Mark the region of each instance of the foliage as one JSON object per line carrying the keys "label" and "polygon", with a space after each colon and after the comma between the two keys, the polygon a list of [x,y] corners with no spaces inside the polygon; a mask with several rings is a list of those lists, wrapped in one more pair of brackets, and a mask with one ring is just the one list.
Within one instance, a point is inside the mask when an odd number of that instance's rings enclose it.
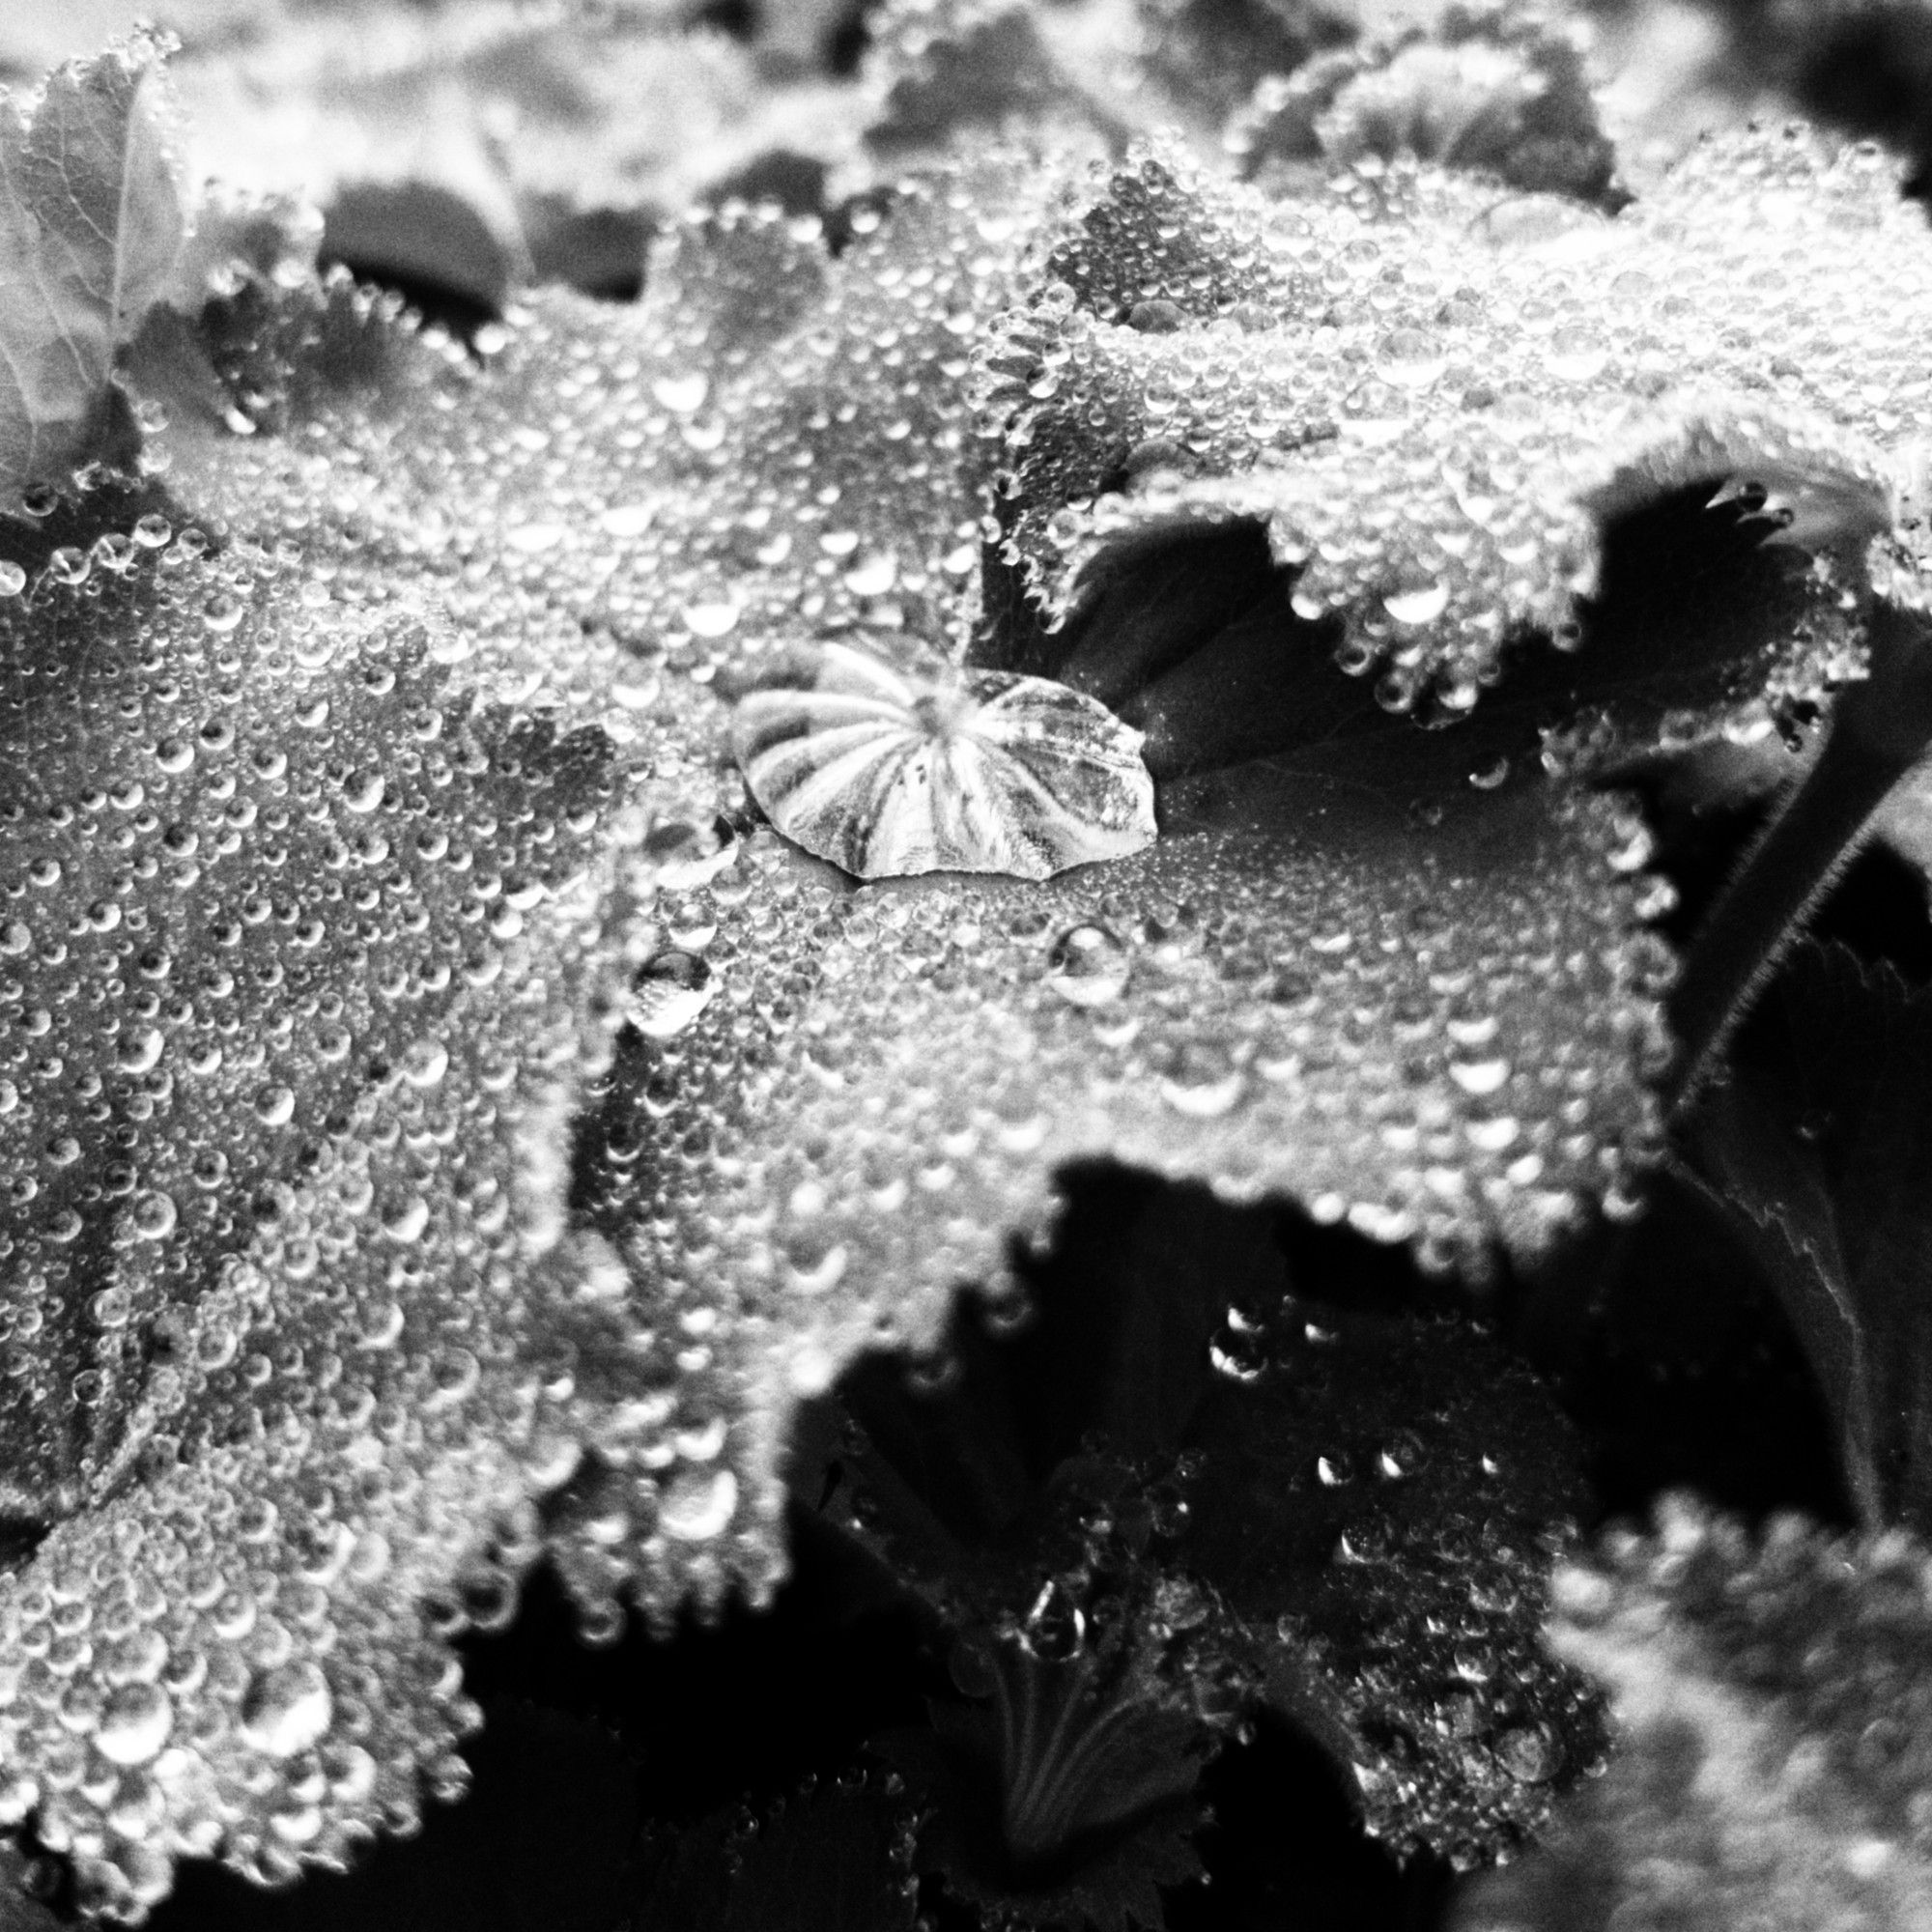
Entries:
{"label": "foliage", "polygon": [[1925,1716],[1928,1634],[1923,1546],[1898,1532],[1851,1545],[1786,1518],[1759,1538],[1680,1497],[1660,1510],[1654,1537],[1628,1536],[1608,1546],[1600,1565],[1559,1572],[1553,1643],[1613,1689],[1624,1735],[1617,1765],[1536,1856],[1477,1887],[1455,1922],[1465,1929],[1624,1924],[1910,1926],[1922,1919],[1927,1894]]}
{"label": "foliage", "polygon": [[[1889,160],[1792,130],[1725,135],[1628,204],[1565,21],[1517,6],[1350,37],[1328,9],[893,9],[857,80],[623,9],[602,22],[423,19],[344,115],[421,115],[438,164],[326,177],[323,247],[501,311],[460,341],[309,257],[312,217],[191,194],[159,108],[160,45],[139,38],[7,104],[6,218],[36,276],[0,299],[13,389],[1,552],[6,1382],[0,1386],[0,1809],[28,1844],[66,1860],[83,1910],[139,1919],[196,1857],[272,1884],[351,1857],[464,1784],[461,1635],[509,1625],[532,1565],[551,1564],[593,1638],[770,1604],[803,1538],[836,1547],[846,1606],[892,1605],[953,1668],[850,1755],[740,1795],[635,1861],[646,1923],[911,1920],[918,1901],[1008,1923],[1153,1923],[1199,1893],[1220,1768],[1283,1724],[1325,1753],[1389,1860],[1470,1869],[1515,1854],[1574,1808],[1599,1899],[1645,1885],[1646,1833],[1690,1832],[1729,1870],[1731,1822],[1665,1819],[1645,1713],[1679,1692],[1752,1763],[1766,1730],[1679,1579],[1747,1560],[1700,1519],[1589,1634],[1540,1638],[1550,1566],[1591,1509],[1581,1447],[1514,1336],[1444,1286],[1558,1277],[1634,1214],[1666,1147],[1783,1298],[1831,1405],[1854,1502],[1874,1527],[1922,1511],[1918,993],[1838,953],[1797,952],[1754,1029],[1738,1024],[1926,743],[1920,371],[1894,342],[1932,289],[1932,247]],[[1004,795],[1057,782],[1024,721],[1098,733],[1153,801],[1153,842],[1044,877],[830,865],[782,838],[740,767],[799,744],[818,852],[918,852],[909,810],[993,853],[956,693],[1027,692]],[[779,71],[837,109],[803,173],[695,160],[676,116],[565,190],[546,172],[632,75]],[[1715,810],[1714,752],[1811,737],[1820,747],[1715,905],[1669,838],[1671,796]],[[658,228],[634,305],[526,286],[544,195]],[[352,24],[184,69],[205,99],[281,59],[288,114]],[[1570,1792],[1603,1754],[1598,1677],[1638,1737],[1608,1826]],[[889,660],[929,667],[881,699],[827,678]],[[951,748],[871,784],[880,731]],[[1772,1725],[1787,1758],[1829,1720],[1802,1699]],[[1822,1845],[1861,1802],[1827,1793],[1798,1843]],[[1232,80],[1245,61],[1277,71],[1271,123]],[[1830,1580],[1795,1532],[1761,1561]],[[1140,139],[1150,100],[1180,108],[1180,133]]]}

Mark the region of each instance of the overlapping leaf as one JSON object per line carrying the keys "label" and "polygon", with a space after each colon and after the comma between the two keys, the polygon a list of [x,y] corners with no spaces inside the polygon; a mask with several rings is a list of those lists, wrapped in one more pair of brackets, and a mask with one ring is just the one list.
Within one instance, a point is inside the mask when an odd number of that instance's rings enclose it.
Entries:
{"label": "overlapping leaf", "polygon": [[1928,1519],[1928,1455],[1932,1455],[1932,1367],[1924,1303],[1932,1236],[1923,1215],[1932,1162],[1932,1124],[1924,1120],[1928,1015],[1924,1004],[1889,968],[1868,975],[1843,948],[1802,952],[1779,977],[1724,1086],[1703,1103],[1692,1145],[1710,1182],[1746,1227],[1807,1350],[1836,1419],[1847,1484],[1867,1520],[1923,1528]]}

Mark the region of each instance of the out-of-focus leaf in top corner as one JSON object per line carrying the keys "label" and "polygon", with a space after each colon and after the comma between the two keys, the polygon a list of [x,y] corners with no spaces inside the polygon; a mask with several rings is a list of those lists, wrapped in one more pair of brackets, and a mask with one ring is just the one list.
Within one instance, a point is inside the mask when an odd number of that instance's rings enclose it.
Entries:
{"label": "out-of-focus leaf in top corner", "polygon": [[1457,1932],[1605,1932],[1628,1926],[1742,1932],[1765,1926],[1919,1928],[1932,1891],[1932,1851],[1925,1823],[1932,1787],[1932,1622],[1926,1606],[1924,1545],[1897,1532],[1853,1540],[1833,1537],[1791,1516],[1756,1535],[1685,1498],[1661,1506],[1653,1535],[1612,1532],[1594,1560],[1558,1571],[1551,1639],[1558,1653],[1606,1686],[1622,1745],[1610,1769],[1531,1856],[1474,1886],[1451,1920]]}
{"label": "out-of-focus leaf in top corner", "polygon": [[114,359],[174,279],[189,221],[159,102],[156,44],[139,37],[114,52],[57,70],[35,100],[0,96],[0,512],[17,509],[23,489],[60,481],[85,458],[130,461],[137,438],[124,398],[110,381]]}
{"label": "out-of-focus leaf in top corner", "polygon": [[197,198],[185,187],[161,63],[167,43],[141,33],[105,54],[56,69],[35,97],[0,96],[0,512],[20,510],[23,492],[59,492],[84,463],[132,470],[141,457],[141,428],[119,375],[131,368],[149,404],[214,407],[213,375],[191,326],[208,301],[233,293],[246,277],[305,274],[313,257],[314,228],[302,208],[216,192]]}
{"label": "out-of-focus leaf in top corner", "polygon": [[855,86],[806,72],[775,86],[747,47],[711,29],[678,33],[660,10],[622,6],[596,16],[490,5],[458,13],[309,15],[256,43],[183,60],[177,77],[195,130],[194,159],[205,172],[256,190],[297,194],[323,208],[325,253],[369,275],[449,290],[487,310],[499,310],[513,288],[540,273],[601,293],[635,293],[650,230],[707,192],[729,193],[775,154],[829,169],[856,155],[861,115]]}

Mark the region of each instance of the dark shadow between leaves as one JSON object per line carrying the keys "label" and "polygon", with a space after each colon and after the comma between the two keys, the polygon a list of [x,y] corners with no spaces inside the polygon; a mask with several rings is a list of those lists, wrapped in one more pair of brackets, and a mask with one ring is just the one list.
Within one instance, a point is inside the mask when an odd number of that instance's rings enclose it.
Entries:
{"label": "dark shadow between leaves", "polygon": [[1212,1820],[1199,1840],[1207,1876],[1170,1894],[1164,1915],[1167,1932],[1426,1932],[1440,1923],[1453,1877],[1442,1861],[1419,1856],[1404,1863],[1359,1831],[1351,1790],[1320,1745],[1285,1722],[1265,1717],[1211,1765],[1203,1782]]}
{"label": "dark shadow between leaves", "polygon": [[1391,713],[1378,703],[1373,678],[1345,676],[1334,664],[1340,626],[1299,618],[1291,603],[1297,571],[1274,562],[1264,526],[1255,521],[1154,528],[1119,540],[1088,568],[1075,614],[1051,633],[996,559],[987,582],[993,625],[975,651],[976,663],[1058,679],[1099,698],[1148,736],[1144,756],[1161,781],[1232,767],[1254,758],[1355,776],[1383,767],[1420,788],[1460,786],[1475,773],[1537,771],[1544,730],[1605,712],[1626,755],[1652,748],[1667,715],[1716,715],[1754,694],[1817,599],[1803,551],[1764,543],[1776,526],[1762,516],[1763,495],[1750,491],[1711,505],[1723,477],[1667,492],[1608,523],[1598,592],[1579,607],[1576,648],[1561,651],[1537,633],[1519,634],[1506,653],[1504,672],[1469,715]]}
{"label": "dark shadow between leaves", "polygon": [[1751,1519],[1797,1509],[1833,1523],[1852,1520],[1848,1500],[1835,1471],[1830,1419],[1805,1353],[1751,1253],[1697,1190],[1664,1168],[1652,1177],[1645,1214],[1634,1222],[1600,1226],[1548,1266],[1520,1278],[1512,1324],[1519,1344],[1548,1376],[1582,1435],[1599,1521],[1645,1517],[1660,1494],[1690,1489]]}

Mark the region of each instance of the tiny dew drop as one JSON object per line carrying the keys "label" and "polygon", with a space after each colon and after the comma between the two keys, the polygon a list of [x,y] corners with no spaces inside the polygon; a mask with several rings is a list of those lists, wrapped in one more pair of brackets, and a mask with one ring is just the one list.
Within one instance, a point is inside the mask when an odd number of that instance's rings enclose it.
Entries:
{"label": "tiny dew drop", "polygon": [[108,1695],[94,1740],[97,1750],[112,1764],[127,1767],[147,1763],[158,1754],[170,1735],[175,1714],[168,1694],[154,1683],[137,1682],[119,1687]]}
{"label": "tiny dew drop", "polygon": [[288,1758],[312,1747],[327,1733],[333,1716],[331,1692],[321,1669],[312,1662],[298,1661],[254,1675],[242,1700],[242,1737],[257,1749],[274,1758]]}
{"label": "tiny dew drop", "polygon": [[714,1540],[727,1528],[737,1506],[738,1488],[735,1476],[727,1469],[688,1468],[680,1472],[665,1490],[659,1509],[659,1526],[665,1535],[678,1541],[694,1542]]}
{"label": "tiny dew drop", "polygon": [[1385,594],[1381,601],[1386,612],[1399,623],[1418,626],[1430,623],[1441,615],[1448,606],[1449,588],[1445,582],[1433,582],[1425,585]]}
{"label": "tiny dew drop", "polygon": [[699,955],[680,950],[666,948],[645,960],[634,976],[626,1015],[638,1032],[654,1038],[670,1038],[690,1025],[708,1004],[717,988],[711,969]]}
{"label": "tiny dew drop", "polygon": [[740,842],[734,827],[721,815],[704,824],[677,819],[662,821],[653,827],[642,841],[642,856],[658,887],[671,891],[685,891],[706,883],[736,861]]}
{"label": "tiny dew drop", "polygon": [[1115,1001],[1125,991],[1130,970],[1129,952],[1122,941],[1101,924],[1078,924],[1057,937],[1049,952],[1047,984],[1052,991],[1072,1006],[1086,1008],[1101,1007]]}
{"label": "tiny dew drop", "polygon": [[154,1189],[137,1196],[129,1218],[135,1235],[147,1240],[163,1240],[174,1232],[178,1217],[176,1203],[171,1195],[159,1189]]}
{"label": "tiny dew drop", "polygon": [[202,622],[209,631],[217,635],[225,635],[235,630],[241,623],[244,610],[242,602],[232,593],[218,592],[208,599],[202,609]]}
{"label": "tiny dew drop", "polygon": [[681,415],[691,415],[703,405],[709,390],[709,378],[700,371],[687,374],[668,375],[653,382],[652,392],[656,401],[670,413]]}

